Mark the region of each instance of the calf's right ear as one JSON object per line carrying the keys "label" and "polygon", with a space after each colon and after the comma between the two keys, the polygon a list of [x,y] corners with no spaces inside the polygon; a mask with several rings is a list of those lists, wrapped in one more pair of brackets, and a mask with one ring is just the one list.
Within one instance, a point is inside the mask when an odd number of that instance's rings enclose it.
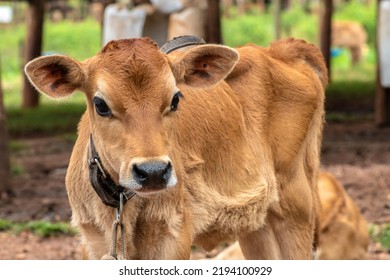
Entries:
{"label": "calf's right ear", "polygon": [[84,78],[84,74],[80,63],[66,56],[58,55],[52,55],[48,56],[43,56],[30,61],[25,67],[25,72],[30,81],[35,87],[36,89],[52,98],[59,98],[68,96],[77,89],[81,88]]}

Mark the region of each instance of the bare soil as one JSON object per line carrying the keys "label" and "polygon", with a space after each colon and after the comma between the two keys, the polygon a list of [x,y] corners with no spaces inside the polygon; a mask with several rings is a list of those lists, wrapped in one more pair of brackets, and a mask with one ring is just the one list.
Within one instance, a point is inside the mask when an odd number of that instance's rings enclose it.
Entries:
{"label": "bare soil", "polygon": [[[378,128],[370,121],[363,122],[329,123],[325,126],[322,150],[322,169],[332,172],[344,185],[347,191],[355,201],[370,224],[379,224],[390,223],[390,128]],[[16,221],[44,220],[53,221],[70,221],[71,214],[64,183],[66,170],[73,144],[61,137],[37,137],[25,139],[18,139],[21,147],[12,153],[12,161],[14,166],[18,166],[20,174],[13,177],[11,193],[3,194],[0,200],[0,218]],[[17,235],[0,231],[0,259],[81,259],[81,254],[78,236],[64,236],[45,238],[41,238],[26,232]],[[369,249],[370,259],[390,259],[390,252],[385,250],[373,241]],[[194,252],[194,258],[203,258],[215,255],[219,251],[215,251],[207,253],[200,251]]]}

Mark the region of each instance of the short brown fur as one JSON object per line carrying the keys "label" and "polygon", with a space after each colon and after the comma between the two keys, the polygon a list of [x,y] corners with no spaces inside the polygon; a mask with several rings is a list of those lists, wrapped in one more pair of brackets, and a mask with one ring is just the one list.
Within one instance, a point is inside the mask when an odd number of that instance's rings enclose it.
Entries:
{"label": "short brown fur", "polygon": [[[339,181],[331,174],[327,172],[321,172],[319,176],[319,193],[321,204],[321,209],[319,217],[319,232],[318,249],[315,254],[315,259],[336,260],[347,260],[366,259],[369,242],[369,237],[367,223],[356,204],[348,194]],[[223,260],[240,260],[244,259],[243,255],[238,243],[236,241],[212,259]]]}

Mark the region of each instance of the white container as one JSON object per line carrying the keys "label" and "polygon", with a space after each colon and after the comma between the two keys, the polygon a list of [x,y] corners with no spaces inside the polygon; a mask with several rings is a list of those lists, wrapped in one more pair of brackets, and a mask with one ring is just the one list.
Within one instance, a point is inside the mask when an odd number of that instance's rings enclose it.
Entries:
{"label": "white container", "polygon": [[106,7],[104,14],[103,41],[103,46],[107,43],[112,40],[122,39],[129,38],[135,38],[142,37],[143,31],[144,26],[147,13],[145,9],[139,9],[135,8],[130,10],[126,8],[121,8],[121,6],[115,4],[111,4]]}
{"label": "white container", "polygon": [[161,12],[166,14],[170,14],[179,10],[183,8],[183,5],[181,1],[177,0],[150,0],[150,1],[155,8]]}
{"label": "white container", "polygon": [[380,62],[379,60],[380,70],[380,81],[383,87],[390,88],[390,1],[389,0],[385,1],[379,1],[379,15],[378,38],[378,47]]}
{"label": "white container", "polygon": [[0,6],[0,23],[11,23],[13,18],[13,11],[11,7],[9,6]]}

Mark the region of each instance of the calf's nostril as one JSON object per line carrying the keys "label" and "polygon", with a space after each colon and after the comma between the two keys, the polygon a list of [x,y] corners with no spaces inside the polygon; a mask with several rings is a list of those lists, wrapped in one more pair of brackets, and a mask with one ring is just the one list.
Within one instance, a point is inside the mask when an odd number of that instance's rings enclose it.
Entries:
{"label": "calf's nostril", "polygon": [[148,174],[146,170],[142,169],[142,166],[141,168],[136,164],[134,164],[133,167],[133,175],[138,182],[142,183],[144,181],[148,178]]}

